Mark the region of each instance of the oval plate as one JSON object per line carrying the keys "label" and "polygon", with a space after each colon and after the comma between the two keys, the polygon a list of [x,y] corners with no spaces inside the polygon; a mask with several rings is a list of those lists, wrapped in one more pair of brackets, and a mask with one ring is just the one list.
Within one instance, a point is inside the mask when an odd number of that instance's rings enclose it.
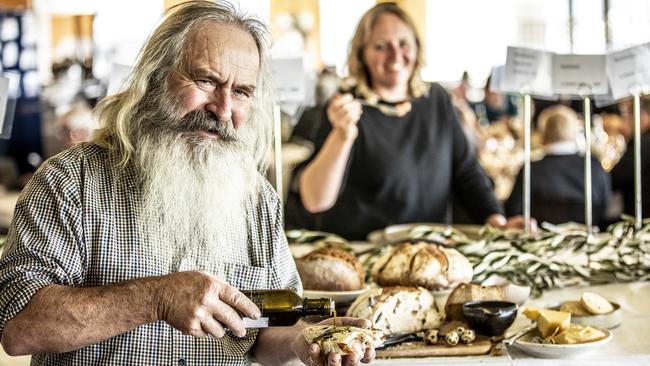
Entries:
{"label": "oval plate", "polygon": [[606,334],[605,338],[591,342],[575,344],[548,344],[536,343],[532,341],[532,335],[530,331],[515,341],[512,346],[517,349],[531,356],[542,358],[568,358],[577,357],[597,349],[608,343],[612,339],[612,334],[609,330],[602,328],[598,328]]}
{"label": "oval plate", "polygon": [[[591,326],[601,328],[613,329],[619,326],[623,320],[623,313],[619,304],[612,302],[610,302],[615,309],[609,313],[597,315],[582,315],[580,316],[571,314],[571,323]],[[557,303],[546,307],[552,310],[559,310],[561,303]]]}

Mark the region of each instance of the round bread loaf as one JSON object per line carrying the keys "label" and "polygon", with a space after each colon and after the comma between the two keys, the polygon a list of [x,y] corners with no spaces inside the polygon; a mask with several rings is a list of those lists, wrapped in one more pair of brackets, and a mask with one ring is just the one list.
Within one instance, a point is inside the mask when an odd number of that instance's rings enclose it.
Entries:
{"label": "round bread loaf", "polygon": [[297,269],[301,278],[304,289],[308,290],[331,291],[349,291],[362,289],[364,286],[364,276],[363,267],[354,254],[339,247],[325,247],[312,251],[303,257],[296,260]]}
{"label": "round bread loaf", "polygon": [[442,318],[436,307],[435,300],[431,293],[423,288],[394,286],[396,287],[372,288],[361,294],[347,310],[347,316],[367,319],[372,322],[373,328],[381,330],[385,334],[399,334],[419,332],[424,330],[435,329],[440,326]]}
{"label": "round bread loaf", "polygon": [[371,269],[371,278],[378,284],[382,286],[418,286],[433,290],[452,288],[462,282],[471,282],[473,275],[473,270],[469,261],[457,250],[422,241],[405,242],[387,250],[374,263]]}

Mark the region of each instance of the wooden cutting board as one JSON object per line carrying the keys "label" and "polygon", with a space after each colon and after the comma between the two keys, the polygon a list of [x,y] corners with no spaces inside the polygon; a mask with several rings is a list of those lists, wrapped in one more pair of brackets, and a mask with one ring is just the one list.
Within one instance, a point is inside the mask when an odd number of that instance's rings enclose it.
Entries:
{"label": "wooden cutting board", "polygon": [[414,341],[402,343],[394,346],[390,346],[383,349],[376,350],[376,356],[379,358],[394,358],[417,357],[448,356],[458,356],[483,355],[490,352],[492,345],[488,338],[479,336],[472,344],[459,344],[453,347],[447,345],[444,340],[434,345],[428,345],[421,341],[416,342]]}

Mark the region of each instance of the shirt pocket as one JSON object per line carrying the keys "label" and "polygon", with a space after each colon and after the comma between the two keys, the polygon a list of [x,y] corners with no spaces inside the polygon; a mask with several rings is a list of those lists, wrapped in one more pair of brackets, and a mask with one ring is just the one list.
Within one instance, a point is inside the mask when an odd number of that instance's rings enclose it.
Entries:
{"label": "shirt pocket", "polygon": [[217,274],[232,286],[240,290],[263,289],[268,289],[270,282],[271,267],[261,267],[224,262],[221,267],[221,273]]}

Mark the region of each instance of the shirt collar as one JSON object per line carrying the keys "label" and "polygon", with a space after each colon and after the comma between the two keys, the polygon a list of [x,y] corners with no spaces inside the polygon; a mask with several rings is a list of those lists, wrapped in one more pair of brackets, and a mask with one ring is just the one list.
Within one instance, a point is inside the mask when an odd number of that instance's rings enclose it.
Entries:
{"label": "shirt collar", "polygon": [[543,148],[546,155],[572,155],[578,153],[578,147],[575,141],[565,141],[563,142],[559,142],[546,145],[545,144]]}

